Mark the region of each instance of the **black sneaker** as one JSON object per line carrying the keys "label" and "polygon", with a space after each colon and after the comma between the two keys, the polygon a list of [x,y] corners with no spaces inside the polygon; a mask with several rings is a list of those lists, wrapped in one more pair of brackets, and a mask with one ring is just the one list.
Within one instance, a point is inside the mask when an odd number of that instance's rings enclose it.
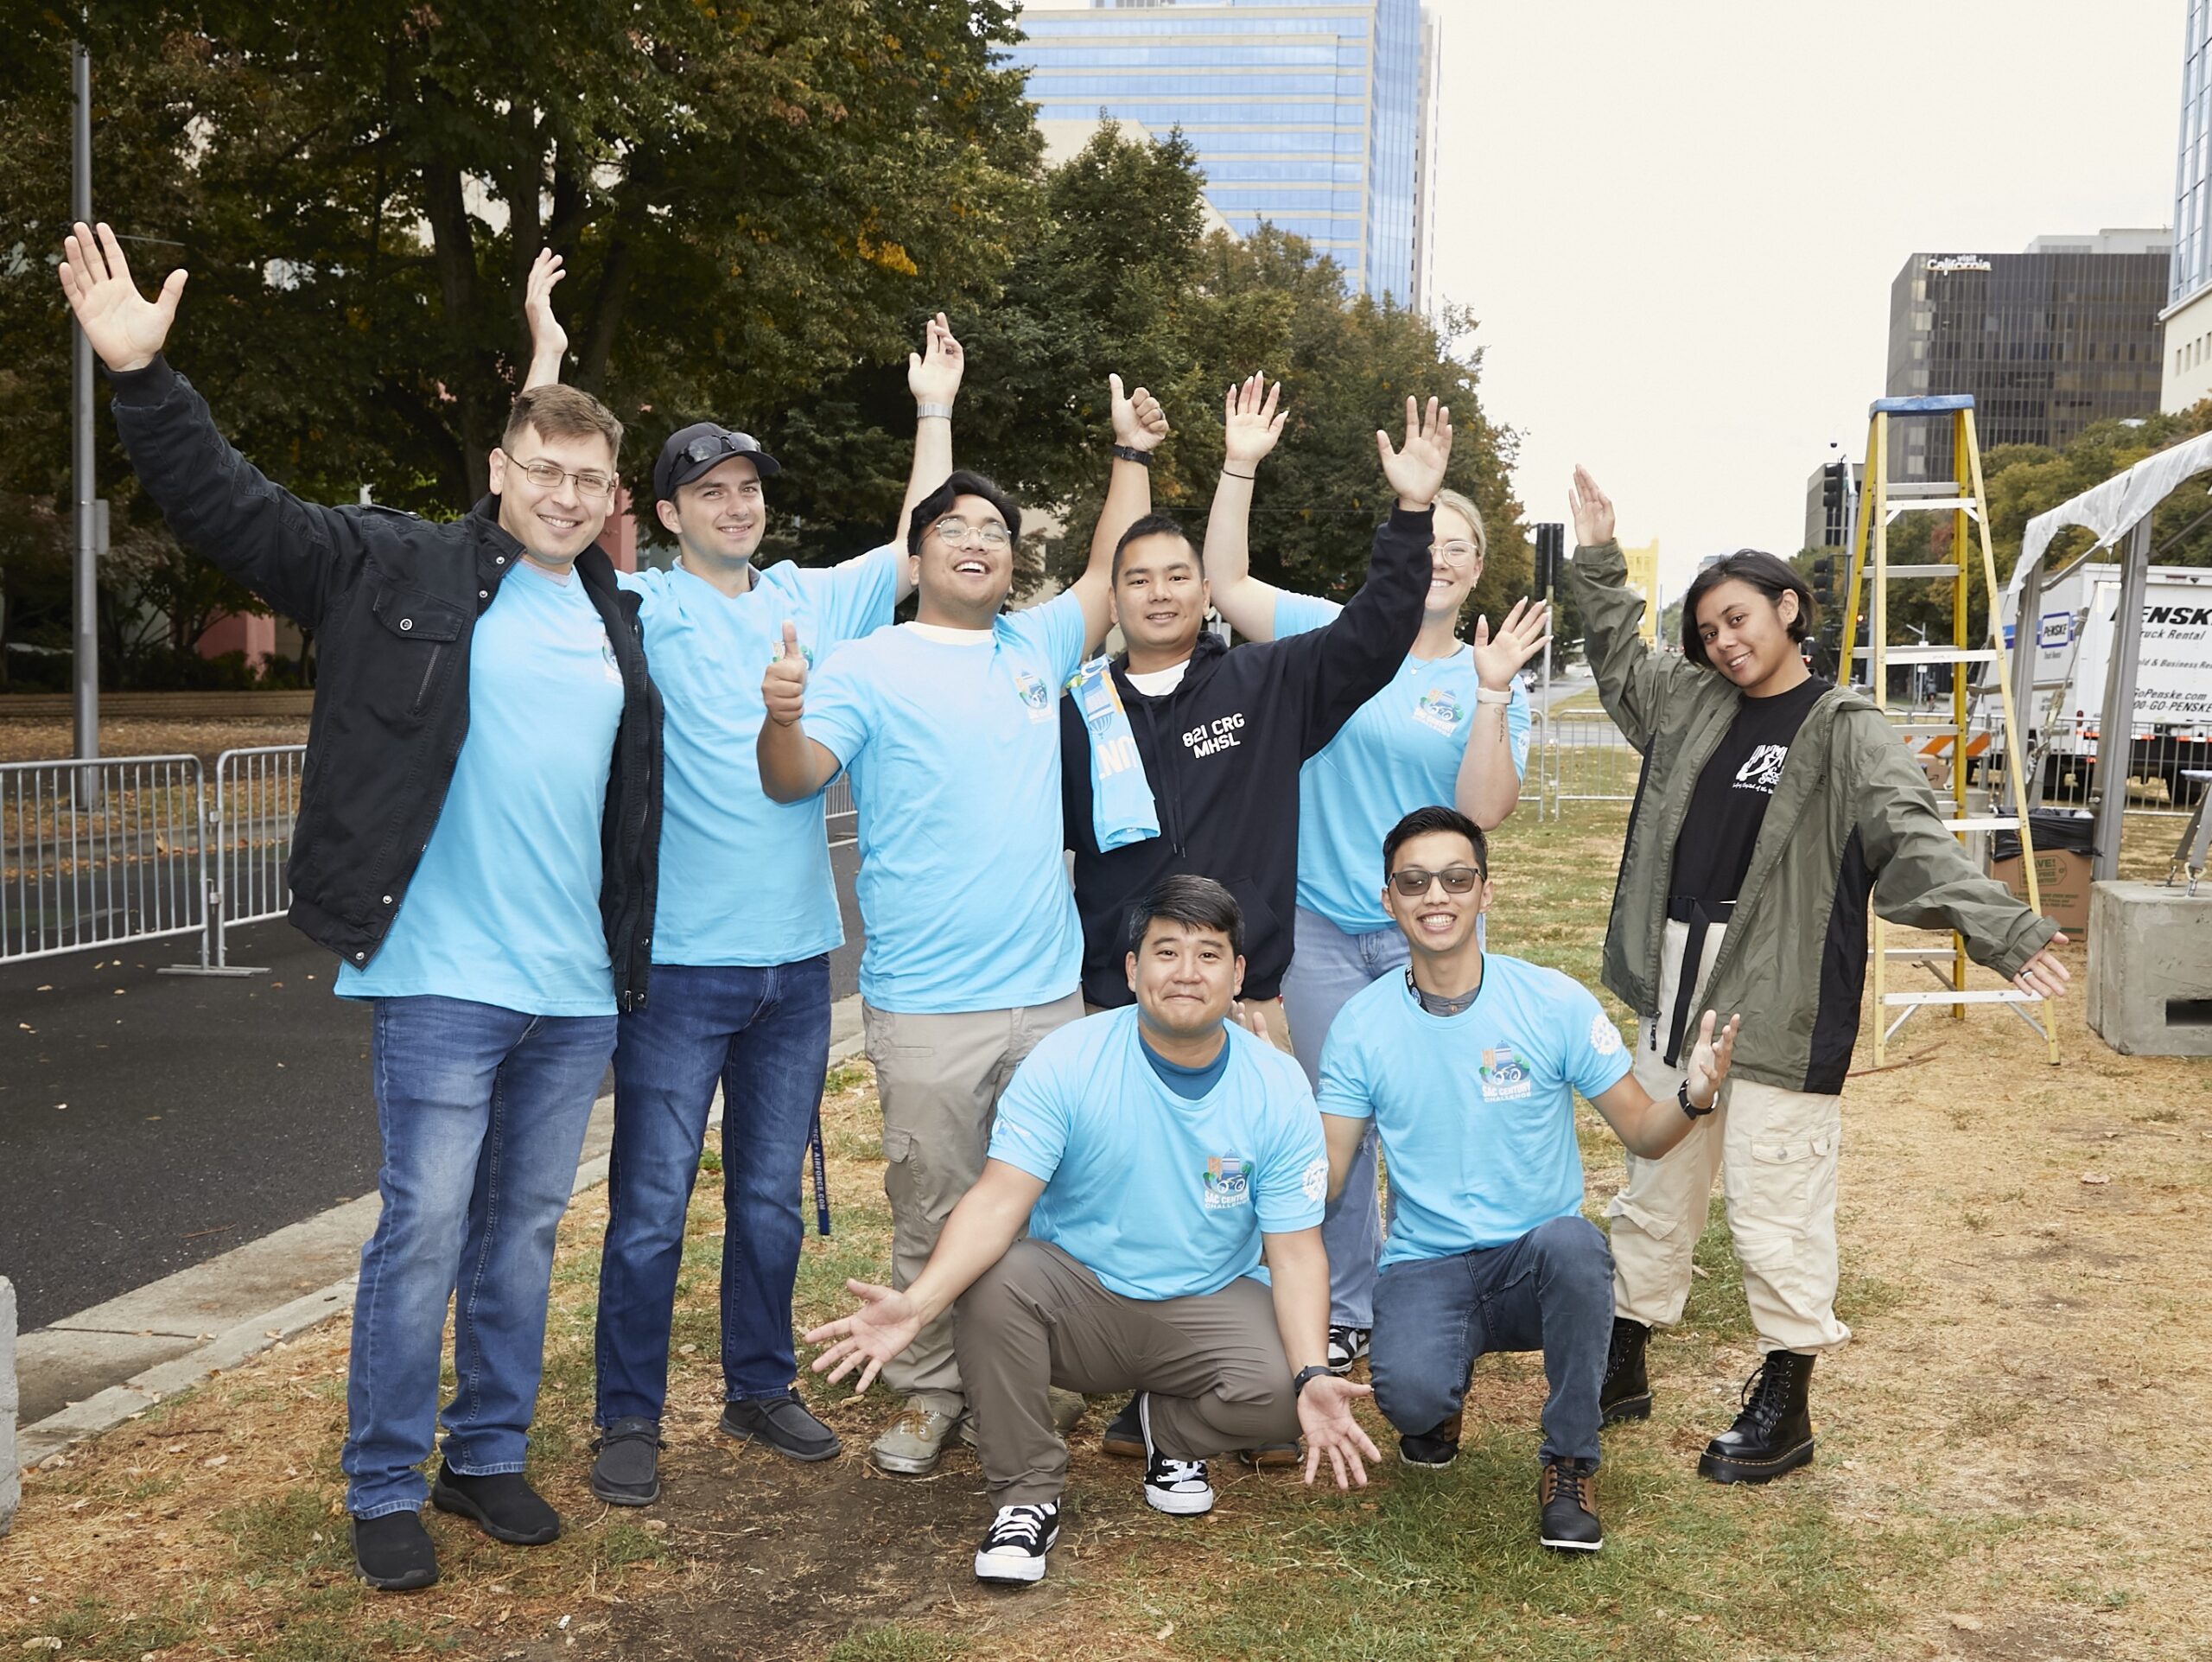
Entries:
{"label": "black sneaker", "polygon": [[1101,1433],[1100,1446],[1103,1452],[1110,1455],[1142,1459],[1146,1456],[1146,1446],[1140,1417],[1139,1397],[1134,1394]]}
{"label": "black sneaker", "polygon": [[438,1509],[470,1519],[494,1539],[516,1545],[540,1545],[551,1543],[560,1536],[559,1514],[537,1493],[519,1472],[473,1475],[458,1474],[442,1461],[429,1499]]}
{"label": "black sneaker", "polygon": [[1653,1395],[1648,1380],[1645,1352],[1650,1329],[1644,1324],[1617,1315],[1613,1320],[1605,1372],[1601,1385],[1600,1406],[1603,1423],[1649,1419],[1653,1404]]}
{"label": "black sneaker", "polygon": [[1144,1500],[1154,1510],[1176,1516],[1195,1516],[1211,1512],[1217,1498],[1210,1482],[1207,1462],[1202,1460],[1185,1460],[1166,1456],[1154,1448],[1149,1422],[1149,1393],[1140,1392],[1137,1399],[1145,1445],[1147,1463],[1143,1486]]}
{"label": "black sneaker", "polygon": [[721,1430],[741,1442],[756,1442],[791,1460],[808,1463],[829,1460],[842,1452],[842,1443],[836,1435],[789,1391],[772,1397],[727,1402],[720,1423]]}
{"label": "black sneaker", "polygon": [[402,1511],[365,1519],[356,1516],[352,1520],[352,1532],[358,1571],[366,1584],[380,1590],[416,1590],[431,1586],[440,1579],[434,1544],[416,1511]]}
{"label": "black sneaker", "polygon": [[1370,1328],[1332,1326],[1328,1329],[1326,1362],[1331,1371],[1340,1375],[1348,1372],[1354,1363],[1369,1353],[1371,1332]]}
{"label": "black sneaker", "polygon": [[590,1474],[589,1486],[594,1495],[610,1505],[645,1507],[658,1499],[658,1454],[664,1446],[656,1421],[642,1417],[623,1417],[612,1423],[591,1445],[597,1455]]}
{"label": "black sneaker", "polygon": [[1562,1458],[1545,1461],[1540,1479],[1540,1544],[1547,1548],[1562,1551],[1595,1552],[1602,1547],[1602,1531],[1595,1509],[1595,1461]]}
{"label": "black sneaker", "polygon": [[974,1560],[976,1578],[988,1582],[1029,1584],[1042,1579],[1046,1569],[1046,1557],[1058,1534],[1059,1506],[1056,1503],[1010,1505],[1001,1507]]}
{"label": "black sneaker", "polygon": [[1402,1461],[1408,1465],[1438,1469],[1452,1464],[1459,1452],[1463,1413],[1456,1413],[1427,1432],[1401,1436],[1400,1446]]}

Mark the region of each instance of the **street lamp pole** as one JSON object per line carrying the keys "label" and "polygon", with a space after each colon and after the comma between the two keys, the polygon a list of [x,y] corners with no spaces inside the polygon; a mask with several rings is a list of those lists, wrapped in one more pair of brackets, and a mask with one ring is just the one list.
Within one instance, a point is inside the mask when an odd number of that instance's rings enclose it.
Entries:
{"label": "street lamp pole", "polygon": [[[73,570],[73,720],[75,756],[90,761],[99,756],[96,481],[94,475],[94,370],[90,341],[73,318],[74,525],[75,542]],[[79,224],[92,223],[91,155],[91,76],[88,48],[80,40],[73,48],[73,218]],[[97,806],[101,797],[98,768],[86,767],[79,771],[78,796],[80,806]]]}

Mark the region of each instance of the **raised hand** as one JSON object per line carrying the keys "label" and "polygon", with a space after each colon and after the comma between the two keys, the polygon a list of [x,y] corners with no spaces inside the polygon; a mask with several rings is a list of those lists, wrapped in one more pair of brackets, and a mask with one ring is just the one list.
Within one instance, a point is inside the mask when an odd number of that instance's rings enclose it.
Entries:
{"label": "raised hand", "polygon": [[768,718],[783,726],[792,726],[803,717],[808,663],[799,646],[795,623],[786,621],[782,627],[782,654],[769,665],[764,675],[762,692]]}
{"label": "raised hand", "polygon": [[1119,374],[1109,375],[1110,405],[1115,443],[1148,453],[1154,450],[1170,435],[1169,423],[1157,399],[1141,385],[1132,393],[1125,393]]}
{"label": "raised hand", "polygon": [[550,357],[556,364],[567,351],[569,339],[553,313],[550,292],[566,277],[563,258],[549,249],[540,249],[527,278],[523,311],[530,330],[532,358]]}
{"label": "raised hand", "polygon": [[827,1374],[829,1383],[838,1382],[856,1367],[861,1369],[852,1387],[855,1397],[865,1392],[882,1367],[907,1348],[924,1325],[919,1313],[906,1293],[849,1278],[846,1289],[863,1302],[855,1313],[809,1331],[804,1336],[806,1343],[827,1345],[812,1363],[813,1371]]}
{"label": "raised hand", "polygon": [[1351,1413],[1351,1404],[1358,1398],[1371,1395],[1371,1388],[1330,1374],[1312,1377],[1297,1397],[1297,1413],[1307,1449],[1303,1481],[1313,1485],[1325,1454],[1338,1489],[1346,1489],[1355,1483],[1364,1487],[1368,1478],[1363,1460],[1380,1462],[1381,1454]]}
{"label": "raised hand", "polygon": [[1708,1009],[1702,1016],[1699,1034],[1687,1071],[1689,1098],[1700,1109],[1713,1106],[1730,1069],[1734,1043],[1740,1028],[1741,1015],[1733,1015],[1716,1039],[1717,1013]]}
{"label": "raised hand", "polygon": [[1496,691],[1508,689],[1515,674],[1542,649],[1548,638],[1548,603],[1524,597],[1516,602],[1493,635],[1485,618],[1478,617],[1471,648],[1481,685]]}
{"label": "raised hand", "polygon": [[2048,948],[2067,944],[2069,938],[2063,933],[2054,936],[2047,947],[2036,954],[2014,977],[2014,984],[2019,990],[2049,998],[2062,997],[2070,979],[2070,971]]}
{"label": "raised hand", "polygon": [[952,404],[957,397],[964,371],[964,351],[950,327],[945,313],[939,312],[927,322],[923,352],[909,354],[908,385],[916,404]]}
{"label": "raised hand", "polygon": [[1612,539],[1615,534],[1614,506],[1585,467],[1576,466],[1570,491],[1570,509],[1578,546],[1595,547]]}
{"label": "raised hand", "polygon": [[1268,384],[1263,374],[1256,373],[1228,390],[1224,409],[1224,462],[1229,464],[1252,469],[1270,453],[1281,436],[1287,413],[1278,410],[1281,382]]}
{"label": "raised hand", "polygon": [[1402,506],[1414,512],[1428,508],[1443,485],[1453,438],[1448,410],[1432,397],[1423,412],[1415,398],[1407,398],[1404,444],[1394,451],[1386,431],[1378,428],[1376,435],[1382,466]]}
{"label": "raised hand", "polygon": [[80,328],[102,362],[112,372],[143,369],[162,351],[187,281],[184,269],[171,271],[155,301],[149,302],[137,291],[118,240],[106,224],[99,225],[97,235],[82,221],[65,239],[64,261],[60,267],[60,280]]}

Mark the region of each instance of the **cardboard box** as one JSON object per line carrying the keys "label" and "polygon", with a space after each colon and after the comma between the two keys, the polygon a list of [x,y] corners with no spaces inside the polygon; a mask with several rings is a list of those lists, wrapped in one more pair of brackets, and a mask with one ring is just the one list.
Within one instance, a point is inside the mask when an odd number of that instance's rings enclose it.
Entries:
{"label": "cardboard box", "polygon": [[[2038,849],[2034,852],[2042,914],[2078,942],[2088,938],[2094,858],[2086,852]],[[2028,898],[2022,856],[2018,856],[1993,862],[1990,873],[2024,904]]]}

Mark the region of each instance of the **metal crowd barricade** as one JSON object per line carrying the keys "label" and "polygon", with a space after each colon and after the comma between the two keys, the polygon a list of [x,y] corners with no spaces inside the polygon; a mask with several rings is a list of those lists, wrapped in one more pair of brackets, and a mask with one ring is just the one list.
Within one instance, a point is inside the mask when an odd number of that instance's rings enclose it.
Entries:
{"label": "metal crowd barricade", "polygon": [[180,755],[0,764],[0,964],[205,931],[207,914],[206,850],[201,823],[202,766],[197,756]]}
{"label": "metal crowd barricade", "polygon": [[1570,802],[1626,802],[1633,799],[1643,759],[1603,710],[1567,710],[1543,713],[1533,740],[1541,746],[1541,789],[1554,821],[1562,816],[1562,805]]}
{"label": "metal crowd barricade", "polygon": [[283,917],[289,906],[289,856],[303,772],[304,744],[227,749],[216,759],[213,805],[210,815],[213,855],[206,946],[200,966],[211,973],[238,975],[264,972],[228,964],[226,935],[229,927]]}

